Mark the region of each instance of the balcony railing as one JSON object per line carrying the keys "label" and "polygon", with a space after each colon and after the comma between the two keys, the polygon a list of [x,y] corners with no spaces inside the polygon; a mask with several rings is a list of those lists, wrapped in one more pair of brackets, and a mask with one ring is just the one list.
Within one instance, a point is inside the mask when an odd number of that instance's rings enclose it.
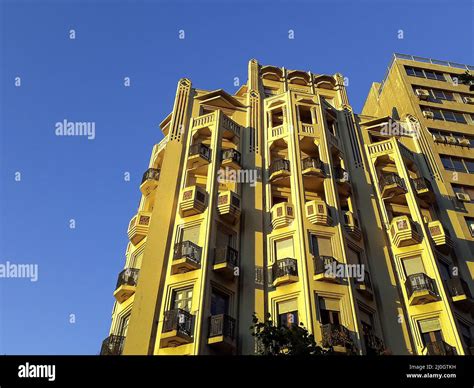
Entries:
{"label": "balcony railing", "polygon": [[123,285],[134,286],[136,287],[138,279],[139,271],[139,269],[133,268],[126,268],[118,275],[118,279],[116,285],[116,289]]}
{"label": "balcony railing", "polygon": [[226,314],[220,314],[218,315],[214,315],[209,318],[209,338],[221,336],[227,337],[231,339],[235,339],[236,325],[236,320]]}
{"label": "balcony railing", "polygon": [[179,243],[175,244],[174,249],[173,259],[176,260],[185,258],[197,264],[200,264],[201,258],[201,254],[202,248],[194,243],[190,241],[184,241]]}
{"label": "balcony railing", "polygon": [[229,160],[236,164],[240,166],[241,164],[241,153],[238,151],[234,149],[224,149],[226,150],[222,150],[221,157],[221,161]]}
{"label": "balcony railing", "polygon": [[215,249],[215,252],[214,265],[226,263],[232,265],[230,266],[237,267],[239,264],[239,255],[237,250],[229,246],[225,246],[227,247],[219,247]]}
{"label": "balcony railing", "polygon": [[145,181],[150,180],[158,181],[159,179],[160,173],[160,169],[150,168],[148,169],[147,169],[143,175],[141,183],[142,185]]}
{"label": "balcony railing", "polygon": [[274,281],[282,277],[289,276],[293,276],[297,277],[298,275],[297,264],[297,260],[292,258],[285,258],[276,261],[272,267],[272,278]]}
{"label": "balcony railing", "polygon": [[417,274],[413,274],[408,276],[406,280],[405,284],[409,298],[411,298],[414,293],[419,292],[429,292],[430,294],[437,295],[436,287],[435,285],[435,281],[429,277],[424,273],[419,273]]}
{"label": "balcony railing", "polygon": [[322,170],[324,170],[324,165],[320,159],[315,157],[307,157],[303,159],[302,160],[302,170],[305,170],[311,168]]}
{"label": "balcony railing", "polygon": [[124,336],[112,335],[111,335],[105,339],[102,343],[100,354],[101,355],[121,355],[123,351],[123,347],[125,338]]}
{"label": "balcony railing", "polygon": [[325,348],[343,347],[347,349],[352,349],[353,345],[353,341],[350,332],[347,328],[342,325],[329,323],[321,325],[322,337],[322,346]]}
{"label": "balcony railing", "polygon": [[465,280],[458,276],[453,277],[447,280],[447,284],[450,296],[455,297],[461,296],[465,296],[469,298],[472,298],[469,288]]}
{"label": "balcony railing", "polygon": [[426,179],[423,177],[419,177],[412,180],[415,189],[417,192],[421,191],[428,190],[432,191],[432,187],[430,182]]}
{"label": "balcony railing", "polygon": [[383,192],[385,187],[387,186],[391,186],[393,185],[399,187],[404,190],[406,190],[405,185],[402,178],[398,175],[393,173],[389,174],[382,175],[379,181],[379,187],[381,192]]}
{"label": "balcony railing", "polygon": [[321,255],[319,256],[315,256],[313,257],[314,269],[314,274],[316,275],[325,273],[327,270],[332,271],[333,267],[340,263],[332,256],[327,256]]}
{"label": "balcony railing", "polygon": [[377,336],[371,331],[364,333],[364,337],[366,345],[367,354],[381,355],[385,350],[385,346],[383,340],[381,339]]}
{"label": "balcony railing", "polygon": [[269,168],[269,172],[270,176],[277,172],[282,171],[290,173],[290,161],[285,159],[277,159],[270,164]]}
{"label": "balcony railing", "polygon": [[436,342],[431,342],[426,345],[428,355],[435,355],[448,356],[457,355],[455,347],[452,346],[443,341],[434,341]]}
{"label": "balcony railing", "polygon": [[171,332],[172,331],[176,331],[189,337],[193,337],[194,325],[194,316],[187,311],[182,309],[174,309],[165,312],[164,316],[163,329],[163,333]]}
{"label": "balcony railing", "polygon": [[370,277],[368,271],[364,271],[364,275],[363,279],[359,281],[356,277],[355,282],[358,290],[365,293],[370,294],[372,293],[373,289]]}
{"label": "balcony railing", "polygon": [[335,170],[335,179],[341,182],[348,182],[349,180],[349,176],[347,172],[344,168],[340,167],[336,167]]}
{"label": "balcony railing", "polygon": [[211,148],[203,143],[197,143],[192,145],[189,148],[189,156],[193,156],[197,155],[209,162],[210,162],[211,158]]}

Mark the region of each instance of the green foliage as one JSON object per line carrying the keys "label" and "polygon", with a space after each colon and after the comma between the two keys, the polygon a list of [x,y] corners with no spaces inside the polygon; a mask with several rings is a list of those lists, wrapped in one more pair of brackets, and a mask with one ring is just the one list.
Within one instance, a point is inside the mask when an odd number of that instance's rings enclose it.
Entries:
{"label": "green foliage", "polygon": [[313,335],[309,333],[302,323],[288,327],[284,326],[275,326],[272,320],[270,313],[266,315],[264,322],[260,322],[255,313],[253,316],[253,324],[250,328],[252,334],[256,339],[258,346],[257,354],[262,355],[284,355],[303,356],[327,354],[329,352],[324,350],[316,344]]}

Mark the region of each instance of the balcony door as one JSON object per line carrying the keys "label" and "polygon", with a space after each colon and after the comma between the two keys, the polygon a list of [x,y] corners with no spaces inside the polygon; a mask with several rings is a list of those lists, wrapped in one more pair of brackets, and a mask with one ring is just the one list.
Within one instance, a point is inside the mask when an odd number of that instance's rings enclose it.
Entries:
{"label": "balcony door", "polygon": [[428,319],[420,321],[419,324],[423,344],[426,346],[430,343],[442,341],[443,339],[439,320],[436,318],[432,319]]}
{"label": "balcony door", "polygon": [[310,244],[311,252],[314,257],[323,256],[333,256],[332,250],[331,239],[327,237],[317,236],[311,233],[310,238]]}
{"label": "balcony door", "polygon": [[236,247],[236,238],[234,233],[230,232],[224,228],[219,223],[217,230],[217,232],[216,245],[221,248],[225,248],[230,247],[235,249]]}
{"label": "balcony door", "polygon": [[276,260],[279,260],[287,258],[293,258],[295,257],[294,252],[294,246],[293,239],[292,237],[284,239],[275,242],[275,254]]}
{"label": "balcony door", "polygon": [[340,305],[339,300],[330,298],[319,298],[319,304],[320,320],[321,324],[330,324],[339,325],[341,324],[340,313]]}
{"label": "balcony door", "polygon": [[193,289],[191,288],[186,288],[184,289],[176,290],[173,292],[172,301],[172,308],[173,310],[177,309],[181,309],[189,312],[191,311],[192,303]]}
{"label": "balcony door", "polygon": [[291,299],[291,300],[280,302],[278,305],[278,325],[281,326],[291,327],[293,325],[299,325],[298,318],[298,314],[297,299]]}
{"label": "balcony door", "polygon": [[198,226],[186,227],[181,230],[180,242],[186,241],[190,241],[197,245],[198,245],[199,241],[199,237],[200,225],[196,225]]}
{"label": "balcony door", "polygon": [[212,291],[211,298],[211,315],[214,316],[224,314],[224,315],[228,315],[229,311],[229,295],[226,294],[217,290],[213,289]]}
{"label": "balcony door", "polygon": [[403,264],[403,267],[405,272],[405,276],[407,277],[411,275],[422,273],[425,273],[425,271],[421,257],[413,257],[411,258],[404,259],[402,260]]}

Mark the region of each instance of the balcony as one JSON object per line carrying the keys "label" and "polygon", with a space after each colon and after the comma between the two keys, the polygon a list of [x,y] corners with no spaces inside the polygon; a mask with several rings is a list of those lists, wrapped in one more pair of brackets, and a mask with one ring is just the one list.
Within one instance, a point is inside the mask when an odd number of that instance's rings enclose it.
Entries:
{"label": "balcony", "polygon": [[224,114],[222,114],[221,125],[221,127],[223,131],[223,137],[227,139],[232,139],[235,137],[240,137],[241,131],[241,126]]}
{"label": "balcony", "polygon": [[303,159],[302,160],[302,175],[305,176],[309,176],[319,178],[323,178],[325,177],[324,166],[320,159],[315,157],[307,157]]}
{"label": "balcony", "polygon": [[353,214],[355,213],[348,211],[344,211],[343,214],[344,224],[344,228],[347,234],[354,239],[358,241],[360,241],[362,237],[362,233],[360,228],[358,218]]}
{"label": "balcony", "polygon": [[321,255],[319,256],[314,256],[313,259],[314,271],[313,280],[320,281],[335,282],[339,282],[339,278],[335,275],[337,274],[336,270],[339,264],[340,264],[338,260],[331,256],[325,256]]}
{"label": "balcony", "polygon": [[417,274],[413,274],[408,276],[406,280],[405,285],[407,292],[409,305],[419,305],[434,302],[439,300],[438,294],[436,290],[435,281],[422,272]]}
{"label": "balcony", "polygon": [[129,239],[135,246],[143,240],[147,236],[151,219],[151,212],[138,212],[138,214],[133,217],[129,223],[128,234]]}
{"label": "balcony", "polygon": [[347,171],[341,167],[336,167],[335,170],[335,178],[337,185],[338,191],[341,195],[345,196],[349,196],[351,192],[352,187],[351,186],[349,178],[349,175]]}
{"label": "balcony", "polygon": [[297,261],[292,258],[285,258],[276,261],[272,267],[272,272],[273,286],[277,287],[281,285],[297,282],[299,280],[298,276],[297,265]]}
{"label": "balcony", "polygon": [[463,310],[467,312],[471,311],[474,307],[474,301],[471,294],[468,286],[466,282],[459,276],[455,276],[455,277],[448,279],[446,283],[447,284],[448,292],[456,306],[458,306]]}
{"label": "balcony", "polygon": [[427,355],[444,356],[452,356],[457,355],[456,349],[452,346],[443,341],[436,341],[434,342],[426,343]]}
{"label": "balcony", "polygon": [[312,224],[319,225],[329,226],[332,222],[327,205],[322,199],[317,199],[319,200],[314,200],[306,202],[305,207],[307,220],[308,219]]}
{"label": "balcony", "polygon": [[390,174],[386,174],[381,176],[379,180],[379,187],[382,199],[390,199],[396,197],[400,195],[406,194],[407,190],[402,178],[401,178],[396,174],[392,173]]}
{"label": "balcony", "polygon": [[123,351],[123,349],[125,338],[124,336],[111,335],[105,339],[102,343],[100,354],[101,355],[121,355]]}
{"label": "balcony", "polygon": [[332,348],[335,352],[352,353],[354,349],[354,345],[352,337],[350,332],[347,328],[342,325],[329,323],[321,325],[322,341],[322,348]]}
{"label": "balcony", "polygon": [[451,239],[448,231],[443,226],[440,221],[433,221],[428,223],[428,228],[432,239],[438,250],[445,253],[449,253],[453,247],[453,243]]}
{"label": "balcony", "polygon": [[190,169],[198,169],[205,166],[207,169],[207,165],[211,162],[211,148],[203,143],[197,143],[190,146],[188,154],[187,167]]}
{"label": "balcony", "polygon": [[217,207],[218,213],[222,219],[229,223],[233,225],[239,220],[241,213],[241,201],[239,196],[235,193],[231,191],[225,191],[218,194]]}
{"label": "balcony", "polygon": [[180,203],[180,216],[185,217],[192,216],[198,214],[203,213],[206,207],[207,197],[207,193],[203,187],[197,186],[192,186],[184,189],[182,195],[182,199]]}
{"label": "balcony", "polygon": [[209,318],[209,327],[208,344],[214,348],[219,350],[228,352],[232,351],[235,347],[236,323],[235,319],[225,314],[220,314],[218,315],[214,315]]}
{"label": "balcony", "polygon": [[122,303],[133,295],[135,292],[137,284],[139,272],[139,269],[133,268],[126,268],[119,274],[114,295],[117,302]]}
{"label": "balcony", "polygon": [[419,198],[430,204],[435,202],[435,195],[431,184],[428,180],[423,177],[413,179],[413,186],[415,191]]}
{"label": "balcony", "polygon": [[149,194],[154,190],[155,190],[158,185],[159,178],[160,174],[160,169],[150,168],[143,174],[143,175],[140,187],[140,190],[144,196]]}
{"label": "balcony", "polygon": [[290,176],[290,164],[289,160],[283,159],[277,159],[270,164],[269,169],[269,181],[272,182],[276,180]]}
{"label": "balcony", "polygon": [[294,209],[292,205],[286,202],[282,202],[277,204],[272,207],[271,212],[271,220],[273,229],[276,229],[288,226],[291,224],[294,219]]}
{"label": "balcony", "polygon": [[370,299],[374,298],[373,297],[373,289],[370,277],[368,271],[364,271],[364,277],[362,281],[357,281],[359,280],[355,279],[355,287],[357,291],[358,291],[366,297]]}
{"label": "balcony", "polygon": [[235,170],[240,170],[241,168],[241,156],[240,152],[234,149],[224,149],[226,150],[222,150],[221,157],[221,165],[224,167],[231,168]]}
{"label": "balcony", "polygon": [[184,273],[190,271],[199,269],[201,265],[201,258],[202,248],[190,241],[184,241],[179,243],[175,244],[174,249],[172,266],[171,270],[172,274]]}
{"label": "balcony", "polygon": [[239,256],[238,251],[228,246],[224,247],[219,247],[215,249],[215,253],[214,260],[213,270],[217,273],[221,274],[225,277],[232,279],[234,278],[236,269],[239,265]]}
{"label": "balcony", "polygon": [[366,347],[366,354],[369,355],[380,355],[384,353],[385,351],[385,346],[383,340],[376,336],[372,331],[368,331],[370,332],[364,333],[364,339]]}
{"label": "balcony", "polygon": [[393,244],[397,247],[403,247],[418,244],[421,242],[422,236],[418,233],[415,225],[411,219],[407,216],[399,216],[393,218],[390,225],[390,233]]}
{"label": "balcony", "polygon": [[173,310],[165,311],[161,338],[160,341],[160,345],[162,348],[169,347],[174,347],[193,342],[194,320],[194,315],[190,314],[189,312],[182,309],[175,309]]}

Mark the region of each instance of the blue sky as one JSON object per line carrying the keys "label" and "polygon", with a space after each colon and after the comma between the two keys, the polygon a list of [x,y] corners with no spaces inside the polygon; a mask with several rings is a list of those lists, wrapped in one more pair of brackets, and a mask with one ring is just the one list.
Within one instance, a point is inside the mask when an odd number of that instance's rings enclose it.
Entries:
{"label": "blue sky", "polygon": [[[162,138],[157,124],[171,111],[177,80],[182,77],[189,77],[196,88],[235,91],[234,76],[245,82],[248,60],[255,57],[262,63],[322,73],[340,72],[349,78],[349,98],[355,111],[359,112],[372,82],[382,80],[393,51],[474,64],[472,45],[472,5],[467,2],[353,2],[284,2],[263,3],[216,2],[88,1],[0,1],[1,26],[0,57],[0,129],[0,262],[39,264],[38,282],[27,279],[0,279],[0,354],[98,354],[101,342],[108,334],[116,278],[124,264],[127,224],[138,207],[140,178],[147,166],[152,146]],[[55,123],[62,120],[95,122],[96,138],[55,136]],[[124,87],[124,77],[130,77],[131,87]],[[178,39],[178,30],[185,30],[185,39]],[[71,28],[75,30],[76,39],[68,39]],[[294,40],[287,39],[289,29],[294,30]],[[70,219],[75,219],[76,229],[70,229]],[[15,86],[15,77],[21,77],[21,86]],[[21,172],[21,181],[15,181],[15,172]],[[126,172],[131,174],[130,182],[123,180]],[[403,30],[404,39],[398,39],[398,30]],[[75,323],[70,323],[70,314],[75,314]]]}

